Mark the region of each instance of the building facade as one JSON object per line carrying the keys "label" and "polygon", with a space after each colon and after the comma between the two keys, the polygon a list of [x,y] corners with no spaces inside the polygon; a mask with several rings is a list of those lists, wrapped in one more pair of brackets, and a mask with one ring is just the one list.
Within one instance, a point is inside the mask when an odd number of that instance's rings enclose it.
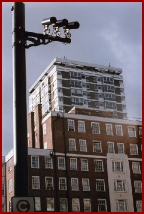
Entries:
{"label": "building facade", "polygon": [[[35,112],[30,112],[28,116],[29,125],[28,138],[28,173],[29,187],[28,185],[29,196],[35,196],[35,207],[36,211],[53,211],[110,212],[140,212],[142,209],[142,180],[141,175],[142,167],[141,163],[142,159],[141,155],[142,149],[141,145],[142,129],[141,121],[136,121],[124,119],[116,119],[112,111],[92,110],[87,108],[73,107],[68,113],[64,112],[50,111],[43,117],[41,103],[35,107]],[[7,209],[9,212],[9,202],[14,194],[13,189],[13,153],[11,152],[6,158],[7,194]]]}
{"label": "building facade", "polygon": [[42,115],[44,116],[47,112],[51,111],[59,111],[63,110],[66,112],[70,111],[71,108],[75,106],[84,106],[85,108],[99,110],[112,110],[115,117],[121,119],[127,117],[126,103],[125,98],[124,86],[122,73],[122,69],[109,66],[104,66],[82,62],[69,60],[65,59],[55,58],[29,90],[30,94],[29,99],[29,112],[34,111],[37,104],[42,104]]}
{"label": "building facade", "polygon": [[6,177],[5,162],[5,158],[6,157],[2,156],[2,212],[6,212]]}

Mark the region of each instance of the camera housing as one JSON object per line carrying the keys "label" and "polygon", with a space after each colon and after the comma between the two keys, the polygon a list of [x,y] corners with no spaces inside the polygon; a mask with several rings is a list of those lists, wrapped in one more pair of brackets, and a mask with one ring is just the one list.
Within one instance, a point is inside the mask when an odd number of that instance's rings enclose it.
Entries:
{"label": "camera housing", "polygon": [[43,19],[41,23],[43,25],[54,25],[57,21],[56,17],[51,17],[49,18]]}
{"label": "camera housing", "polygon": [[75,21],[77,22],[69,22],[68,25],[67,25],[62,28],[67,29],[78,29],[80,25],[79,22]]}

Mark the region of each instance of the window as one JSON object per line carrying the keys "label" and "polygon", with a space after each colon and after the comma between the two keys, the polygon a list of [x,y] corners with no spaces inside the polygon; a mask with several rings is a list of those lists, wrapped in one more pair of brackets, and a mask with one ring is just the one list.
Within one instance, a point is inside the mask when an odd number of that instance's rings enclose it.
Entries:
{"label": "window", "polygon": [[142,127],[139,127],[139,136],[142,137]]}
{"label": "window", "polygon": [[5,203],[2,203],[2,212],[6,212],[5,207]]}
{"label": "window", "polygon": [[140,200],[136,200],[136,206],[137,212],[142,212],[142,201]]}
{"label": "window", "polygon": [[58,169],[63,170],[65,170],[65,158],[61,157],[58,157]]}
{"label": "window", "polygon": [[90,191],[89,179],[87,178],[82,178],[82,181],[83,191]]}
{"label": "window", "polygon": [[67,212],[68,210],[68,203],[67,198],[60,198],[60,211],[63,212]]}
{"label": "window", "polygon": [[91,212],[91,200],[89,199],[83,199],[84,207],[84,212]]}
{"label": "window", "polygon": [[97,141],[93,141],[93,152],[101,153],[102,151],[101,142]]}
{"label": "window", "polygon": [[132,162],[132,169],[133,173],[137,174],[141,174],[140,163],[138,162]]}
{"label": "window", "polygon": [[77,170],[77,158],[70,158],[70,170]]}
{"label": "window", "polygon": [[5,196],[5,185],[6,184],[2,183],[2,196]]}
{"label": "window", "polygon": [[79,141],[80,147],[80,151],[87,152],[87,149],[86,140],[84,140],[80,139]]}
{"label": "window", "polygon": [[53,167],[53,165],[52,158],[48,157],[45,157],[45,168],[47,168],[52,169]]}
{"label": "window", "polygon": [[39,168],[39,157],[37,156],[31,156],[31,168]]}
{"label": "window", "polygon": [[97,160],[93,161],[95,162],[95,172],[103,172],[104,171],[103,166],[103,161],[101,160]]}
{"label": "window", "polygon": [[46,198],[47,207],[47,211],[54,211],[54,198]]}
{"label": "window", "polygon": [[44,142],[44,149],[47,149],[47,142]]}
{"label": "window", "polygon": [[98,212],[106,212],[107,210],[107,206],[106,199],[98,199]]}
{"label": "window", "polygon": [[106,131],[107,135],[113,135],[112,124],[106,124]]}
{"label": "window", "polygon": [[119,173],[124,172],[124,162],[122,161],[112,161],[112,171],[115,172]]}
{"label": "window", "polygon": [[112,142],[107,142],[108,146],[108,153],[115,153],[114,148],[114,143]]}
{"label": "window", "polygon": [[12,187],[12,180],[11,178],[8,182],[9,193],[11,193],[13,188]]}
{"label": "window", "polygon": [[11,158],[8,162],[8,172],[12,171],[12,161]]}
{"label": "window", "polygon": [[60,177],[59,180],[59,190],[67,190],[67,187],[66,178],[62,177],[64,178]]}
{"label": "window", "polygon": [[123,136],[122,126],[120,125],[115,125],[116,129],[116,135],[119,136]]}
{"label": "window", "polygon": [[138,148],[137,144],[130,144],[130,155],[138,155]]}
{"label": "window", "polygon": [[126,190],[126,182],[123,180],[114,180],[114,191],[119,192],[125,192]]}
{"label": "window", "polygon": [[43,135],[46,135],[46,123],[44,123],[43,126]]}
{"label": "window", "polygon": [[81,171],[88,171],[88,160],[86,159],[81,159]]}
{"label": "window", "polygon": [[124,150],[124,144],[122,143],[117,143],[118,149],[118,153],[120,154],[124,154],[125,153]]}
{"label": "window", "polygon": [[113,172],[122,173],[124,172],[124,162],[122,161],[112,161],[112,170]]}
{"label": "window", "polygon": [[41,211],[41,204],[40,197],[35,197],[35,211]]}
{"label": "window", "polygon": [[53,177],[45,177],[45,189],[48,190],[53,190],[54,189],[53,182]]}
{"label": "window", "polygon": [[32,189],[40,189],[40,177],[38,176],[32,176]]}
{"label": "window", "polygon": [[100,128],[99,123],[92,122],[91,124],[92,130],[92,134],[100,134]]}
{"label": "window", "polygon": [[78,121],[78,132],[85,132],[85,122],[83,121]]}
{"label": "window", "polygon": [[116,200],[116,211],[119,211],[124,212],[128,211],[128,207],[127,200]]}
{"label": "window", "polygon": [[74,133],[75,129],[74,120],[68,120],[68,131],[73,131]]}
{"label": "window", "polygon": [[136,134],[135,127],[128,127],[128,133],[129,137],[136,137]]}
{"label": "window", "polygon": [[75,198],[72,198],[72,211],[80,211],[80,204],[79,199]]}
{"label": "window", "polygon": [[104,179],[96,179],[96,191],[105,191],[105,183]]}
{"label": "window", "polygon": [[142,182],[138,180],[135,180],[134,183],[135,193],[141,193],[142,191]]}
{"label": "window", "polygon": [[69,142],[69,151],[76,151],[76,144],[75,139],[71,139],[70,137]]}
{"label": "window", "polygon": [[78,191],[79,190],[78,179],[79,178],[71,178],[71,187],[72,191]]}

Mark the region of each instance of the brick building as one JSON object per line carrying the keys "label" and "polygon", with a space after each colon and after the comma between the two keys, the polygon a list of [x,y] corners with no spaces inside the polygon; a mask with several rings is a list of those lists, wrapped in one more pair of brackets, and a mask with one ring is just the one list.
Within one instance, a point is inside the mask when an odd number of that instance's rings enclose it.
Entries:
{"label": "brick building", "polygon": [[[85,211],[102,212],[106,211],[110,212],[117,211],[139,212],[142,208],[142,182],[141,173],[142,167],[141,163],[142,159],[141,154],[142,148],[141,144],[142,130],[142,126],[141,121],[136,121],[132,120],[115,118],[112,111],[100,110],[93,110],[89,108],[73,107],[68,113],[64,112],[51,111],[43,116],[41,104],[38,104],[35,108],[35,112],[30,112],[28,116],[29,129],[28,134],[28,173],[29,187],[28,185],[29,196],[35,196],[35,207],[36,211]],[[7,198],[7,211],[9,211],[9,202],[14,194],[13,189],[13,151],[6,156]]]}
{"label": "brick building", "polygon": [[5,162],[5,158],[6,157],[2,156],[2,212],[5,212],[6,210],[6,177]]}

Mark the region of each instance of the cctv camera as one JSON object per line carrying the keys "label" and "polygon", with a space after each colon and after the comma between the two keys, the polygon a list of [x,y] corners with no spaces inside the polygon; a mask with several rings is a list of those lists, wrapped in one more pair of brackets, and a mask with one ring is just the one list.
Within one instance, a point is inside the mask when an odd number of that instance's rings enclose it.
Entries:
{"label": "cctv camera", "polygon": [[64,19],[56,21],[56,24],[55,22],[54,27],[63,27],[67,25],[68,25],[68,20],[67,19]]}
{"label": "cctv camera", "polygon": [[41,25],[51,25],[52,23],[52,25],[56,23],[57,21],[56,17],[51,17],[49,18],[43,19],[41,23],[43,24]]}
{"label": "cctv camera", "polygon": [[68,25],[63,27],[65,29],[78,29],[80,25],[79,22],[69,22]]}

